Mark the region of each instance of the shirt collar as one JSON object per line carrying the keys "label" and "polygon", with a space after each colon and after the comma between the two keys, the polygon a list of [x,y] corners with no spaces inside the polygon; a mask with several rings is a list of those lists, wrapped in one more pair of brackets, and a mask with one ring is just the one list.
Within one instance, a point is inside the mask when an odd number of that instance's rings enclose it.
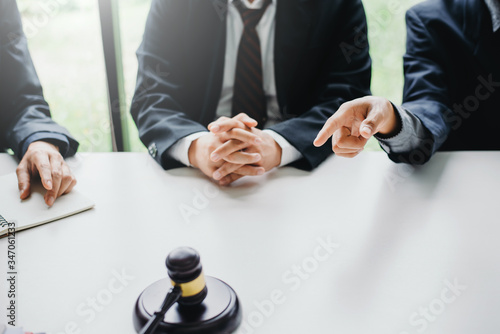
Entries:
{"label": "shirt collar", "polygon": [[492,20],[493,27],[493,31],[496,32],[500,29],[500,1],[498,0],[485,0],[485,2],[490,12]]}
{"label": "shirt collar", "polygon": [[[254,0],[254,1],[251,5],[248,0],[241,0],[242,4],[246,7],[250,9],[258,9],[262,8],[264,1],[265,0]],[[278,0],[272,0],[272,4],[276,4],[276,1]],[[233,3],[237,0],[230,0],[231,3]]]}

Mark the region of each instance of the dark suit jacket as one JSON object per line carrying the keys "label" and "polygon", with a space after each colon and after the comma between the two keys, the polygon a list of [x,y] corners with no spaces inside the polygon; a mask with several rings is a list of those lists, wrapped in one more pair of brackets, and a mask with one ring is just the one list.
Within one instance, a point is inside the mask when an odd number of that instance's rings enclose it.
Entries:
{"label": "dark suit jacket", "polygon": [[15,0],[0,0],[0,152],[10,147],[20,159],[23,154],[23,145],[30,136],[37,133],[43,133],[42,138],[57,145],[60,144],[58,139],[63,135],[67,141],[65,152],[60,152],[66,155],[71,155],[75,153],[79,144],[71,137],[68,131],[51,120],[48,104],[44,99],[41,86],[34,68],[28,49],[26,39],[22,31],[21,20]]}
{"label": "dark suit jacket", "polygon": [[[371,64],[366,37],[366,25],[365,14],[360,0],[278,0],[276,19],[275,52],[275,72],[278,102],[285,121],[270,128],[288,140],[304,157],[294,165],[309,170],[319,165],[331,152],[331,144],[316,149],[311,143],[325,122],[343,102],[368,94],[371,75]],[[226,34],[227,0],[155,0],[152,4],[142,44],[138,50],[139,70],[136,91],[131,110],[132,115],[137,125],[142,142],[149,148],[153,157],[166,169],[178,167],[179,163],[168,157],[165,152],[180,139],[192,133],[206,130],[206,126],[216,117],[216,111],[222,90]]]}
{"label": "dark suit jacket", "polygon": [[[405,82],[403,107],[415,114],[429,131],[429,137],[422,139],[422,144],[417,153],[403,155],[403,159],[415,163],[426,162],[435,151],[476,150],[500,150],[500,140],[498,126],[500,119],[500,31],[493,33],[491,15],[483,0],[434,0],[421,3],[409,10],[406,17],[408,29],[407,42],[407,52],[404,58]],[[390,155],[394,161],[401,161],[401,155]]]}

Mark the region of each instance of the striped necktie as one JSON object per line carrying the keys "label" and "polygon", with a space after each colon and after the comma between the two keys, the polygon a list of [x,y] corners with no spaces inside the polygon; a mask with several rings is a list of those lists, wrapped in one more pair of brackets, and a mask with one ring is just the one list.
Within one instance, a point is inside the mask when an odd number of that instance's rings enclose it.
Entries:
{"label": "striped necktie", "polygon": [[236,0],[234,3],[240,14],[244,24],[244,30],[240,42],[238,53],[234,88],[233,95],[232,115],[234,116],[240,113],[245,113],[257,121],[259,128],[263,128],[264,124],[267,119],[267,106],[265,93],[263,87],[262,60],[260,40],[256,30],[257,25],[273,0],[265,0],[261,9],[248,9],[240,0]]}

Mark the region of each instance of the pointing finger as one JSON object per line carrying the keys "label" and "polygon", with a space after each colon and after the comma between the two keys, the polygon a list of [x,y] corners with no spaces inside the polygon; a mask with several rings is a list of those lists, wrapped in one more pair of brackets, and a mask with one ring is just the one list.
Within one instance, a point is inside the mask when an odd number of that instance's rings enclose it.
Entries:
{"label": "pointing finger", "polygon": [[328,139],[341,127],[341,124],[338,118],[338,116],[334,115],[333,116],[329,118],[323,127],[318,134],[316,138],[313,143],[315,147],[319,147],[325,144]]}
{"label": "pointing finger", "polygon": [[313,143],[317,147],[324,145],[329,138],[338,130],[343,126],[349,124],[350,119],[352,119],[352,114],[355,109],[355,102],[348,102],[343,104],[342,104],[335,114],[329,118],[323,127],[318,134],[316,138]]}

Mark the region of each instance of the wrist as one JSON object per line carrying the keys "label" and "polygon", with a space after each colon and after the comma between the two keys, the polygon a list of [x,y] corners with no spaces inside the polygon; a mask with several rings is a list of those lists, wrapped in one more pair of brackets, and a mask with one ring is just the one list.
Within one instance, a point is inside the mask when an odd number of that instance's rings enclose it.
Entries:
{"label": "wrist", "polygon": [[282,157],[282,149],[280,145],[271,137],[273,148],[274,146],[274,152],[275,152],[272,166],[273,168],[275,167],[279,167],[281,163]]}
{"label": "wrist", "polygon": [[51,143],[40,140],[41,141],[35,141],[31,143],[28,147],[27,152],[32,150],[41,148],[50,150],[54,150],[58,152],[60,152],[60,150],[58,146]]}
{"label": "wrist", "polygon": [[197,150],[198,138],[191,143],[191,144],[188,151],[188,156],[189,162],[193,167],[198,168],[199,168],[198,165],[196,157],[197,157]]}
{"label": "wrist", "polygon": [[388,100],[384,101],[383,109],[386,115],[385,117],[385,121],[383,125],[379,130],[378,133],[384,137],[388,137],[392,136],[396,134],[400,131],[401,127],[401,121],[398,113],[391,102]]}
{"label": "wrist", "polygon": [[279,144],[273,139],[274,143],[274,145],[276,148],[276,159],[274,167],[279,167],[281,164],[281,157],[283,154],[283,150]]}

